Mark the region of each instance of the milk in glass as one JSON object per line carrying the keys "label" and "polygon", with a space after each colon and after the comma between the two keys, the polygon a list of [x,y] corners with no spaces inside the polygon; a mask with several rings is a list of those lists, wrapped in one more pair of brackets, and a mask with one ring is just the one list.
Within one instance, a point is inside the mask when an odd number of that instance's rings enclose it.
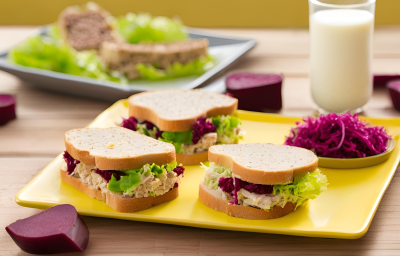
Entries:
{"label": "milk in glass", "polygon": [[311,66],[311,90],[312,96],[316,104],[325,111],[340,113],[349,110],[355,110],[366,104],[372,93],[372,76],[371,72],[372,52],[372,42],[374,15],[367,11],[354,9],[331,9],[314,12],[310,17],[311,48],[310,52]]}

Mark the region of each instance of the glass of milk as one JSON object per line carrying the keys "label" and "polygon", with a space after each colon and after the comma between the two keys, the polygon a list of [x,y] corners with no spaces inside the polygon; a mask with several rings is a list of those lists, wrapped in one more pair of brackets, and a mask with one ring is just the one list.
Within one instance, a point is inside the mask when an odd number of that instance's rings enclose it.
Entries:
{"label": "glass of milk", "polygon": [[361,112],[361,107],[366,104],[372,94],[372,75],[371,71],[372,57],[372,41],[374,26],[375,0],[309,0],[310,42],[310,57],[311,67],[310,71],[311,91],[313,99],[318,106],[321,113],[333,112],[337,113],[341,113],[349,111],[357,112]]}

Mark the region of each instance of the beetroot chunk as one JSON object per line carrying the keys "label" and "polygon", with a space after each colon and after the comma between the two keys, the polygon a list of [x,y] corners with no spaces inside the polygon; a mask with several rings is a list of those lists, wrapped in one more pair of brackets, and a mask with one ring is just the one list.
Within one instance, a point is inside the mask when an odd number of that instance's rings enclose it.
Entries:
{"label": "beetroot chunk", "polygon": [[373,86],[376,87],[385,87],[389,81],[396,80],[400,79],[400,74],[394,74],[392,75],[374,75],[373,78]]}
{"label": "beetroot chunk", "polygon": [[24,219],[18,220],[6,227],[6,230],[18,246],[25,252],[35,254],[49,254],[84,251],[87,246],[89,238],[89,232],[85,223],[72,205],[65,204],[52,207],[36,215]]}
{"label": "beetroot chunk", "polygon": [[16,118],[16,100],[14,96],[10,95],[0,94],[0,125],[4,125],[5,124],[9,121]]}
{"label": "beetroot chunk", "polygon": [[389,91],[394,107],[399,111],[400,111],[400,80],[393,80],[395,81],[390,81],[387,85],[387,87]]}
{"label": "beetroot chunk", "polygon": [[280,110],[282,107],[282,96],[281,94],[283,77],[277,74],[263,74],[242,73],[238,73],[228,76],[225,81],[228,93],[239,100],[239,109],[254,111],[260,111],[260,112],[272,110],[273,111]]}

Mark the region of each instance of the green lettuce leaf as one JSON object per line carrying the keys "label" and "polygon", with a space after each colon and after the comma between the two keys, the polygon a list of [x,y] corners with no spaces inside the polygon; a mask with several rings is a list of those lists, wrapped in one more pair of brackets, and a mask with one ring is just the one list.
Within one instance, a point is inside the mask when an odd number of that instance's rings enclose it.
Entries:
{"label": "green lettuce leaf", "polygon": [[217,127],[216,132],[218,136],[217,143],[220,144],[228,144],[237,143],[239,139],[243,139],[242,135],[234,132],[234,129],[238,127],[241,123],[240,119],[238,117],[234,116],[226,115],[228,116],[220,116],[212,117],[211,120],[213,124],[213,125]]}
{"label": "green lettuce leaf", "polygon": [[206,174],[205,175],[204,180],[207,186],[213,189],[217,189],[219,187],[219,183],[218,182],[220,177],[233,177],[231,169],[223,165],[218,165],[214,163],[211,162],[209,166],[207,166],[202,163],[201,162],[201,167],[205,169],[206,170]]}
{"label": "green lettuce leaf", "polygon": [[152,165],[148,164],[144,165],[143,167],[139,169],[126,171],[123,173],[127,174],[123,176],[122,175],[120,181],[117,181],[113,174],[108,184],[108,189],[113,192],[122,192],[127,195],[132,196],[134,191],[141,183],[143,176],[148,176],[152,174],[157,179],[160,175],[164,175],[169,172],[174,170],[177,165],[176,161],[170,163],[165,165],[159,166],[153,163]]}
{"label": "green lettuce leaf", "polygon": [[55,36],[56,38],[38,35],[30,38],[25,41],[11,50],[8,56],[9,61],[13,62],[20,65],[70,74],[80,76],[89,77],[102,80],[108,80],[118,82],[119,78],[108,75],[99,58],[94,51],[77,52],[62,40],[58,39],[57,30],[53,29],[51,34]]}
{"label": "green lettuce leaf", "polygon": [[196,76],[200,75],[204,73],[210,69],[215,66],[216,63],[214,58],[210,55],[194,60],[186,64],[177,63],[173,63],[170,67],[165,70],[158,69],[152,65],[148,64],[137,64],[136,67],[140,74],[142,79],[145,79],[154,81],[172,79],[180,77],[192,76],[196,75]]}
{"label": "green lettuce leaf", "polygon": [[122,176],[119,181],[117,181],[113,174],[108,184],[108,187],[110,191],[117,192],[123,192],[128,195],[133,196],[132,192],[136,189],[136,187],[140,185],[141,181],[141,176],[138,172],[132,172],[125,176]]}
{"label": "green lettuce leaf", "polygon": [[180,20],[176,18],[172,19],[165,17],[153,17],[147,13],[142,13],[137,15],[133,13],[129,13],[124,16],[119,17],[113,21],[113,25],[118,32],[130,43],[135,44],[145,42],[147,43],[152,42],[168,42],[181,41],[185,40],[188,36],[187,31]]}
{"label": "green lettuce leaf", "polygon": [[319,169],[315,171],[307,174],[301,178],[294,181],[293,183],[285,185],[274,185],[273,190],[273,194],[281,194],[292,195],[297,197],[297,203],[296,207],[300,205],[304,200],[309,199],[315,199],[319,194],[327,189],[328,181],[326,175],[322,174]]}
{"label": "green lettuce leaf", "polygon": [[172,143],[174,146],[177,154],[182,152],[182,144],[188,144],[192,143],[192,134],[193,130],[188,130],[190,131],[178,132],[163,132],[161,136],[161,137],[158,138],[158,140],[170,143]]}

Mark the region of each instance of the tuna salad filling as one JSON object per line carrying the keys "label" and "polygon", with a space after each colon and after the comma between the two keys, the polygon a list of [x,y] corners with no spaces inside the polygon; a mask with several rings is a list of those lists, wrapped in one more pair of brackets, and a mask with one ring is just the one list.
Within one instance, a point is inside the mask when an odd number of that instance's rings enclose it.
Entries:
{"label": "tuna salad filling", "polygon": [[162,131],[151,122],[131,117],[127,119],[123,119],[122,127],[130,129],[162,141],[172,143],[175,147],[177,153],[189,155],[205,152],[213,145],[220,144],[233,144],[238,143],[239,139],[243,139],[245,132],[241,127],[241,123],[239,117],[227,115],[228,116],[218,116],[209,118],[199,117],[193,125],[193,129],[182,132],[170,132]]}
{"label": "tuna salad filling", "polygon": [[146,164],[141,168],[136,170],[122,171],[112,171],[100,170],[95,166],[86,165],[71,157],[66,150],[63,155],[64,160],[61,169],[68,172],[68,175],[75,177],[91,187],[100,190],[104,193],[111,192],[127,198],[133,197],[138,198],[163,195],[172,189],[179,186],[181,175],[183,178],[184,167],[176,165],[176,162],[160,166],[153,164]]}
{"label": "tuna salad filling", "polygon": [[296,208],[308,199],[315,199],[319,194],[327,189],[328,182],[327,177],[323,174],[318,169],[313,172],[306,174],[303,178],[296,179],[292,182],[287,184],[271,185],[267,185],[251,183],[242,180],[237,176],[232,173],[231,169],[225,166],[212,163],[208,166],[202,165],[206,172],[202,184],[212,190],[214,194],[218,195],[229,203],[257,208],[267,210],[275,206],[279,206],[284,207],[287,202],[295,203]]}

